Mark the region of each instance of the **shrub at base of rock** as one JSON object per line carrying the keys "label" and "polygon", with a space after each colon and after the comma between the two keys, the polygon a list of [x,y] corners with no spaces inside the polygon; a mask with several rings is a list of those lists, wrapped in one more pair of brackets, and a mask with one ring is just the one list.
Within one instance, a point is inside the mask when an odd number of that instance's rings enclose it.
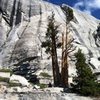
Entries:
{"label": "shrub at base of rock", "polygon": [[8,83],[9,82],[9,78],[0,77],[0,82],[7,82]]}

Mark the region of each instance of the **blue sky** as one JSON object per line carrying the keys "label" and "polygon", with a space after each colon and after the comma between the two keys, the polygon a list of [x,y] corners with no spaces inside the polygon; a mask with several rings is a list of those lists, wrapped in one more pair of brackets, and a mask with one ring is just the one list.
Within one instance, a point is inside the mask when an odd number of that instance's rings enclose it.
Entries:
{"label": "blue sky", "polygon": [[48,1],[54,3],[55,4],[62,5],[60,4],[65,3],[77,9],[79,9],[87,13],[92,15],[97,18],[100,19],[100,0],[48,0]]}

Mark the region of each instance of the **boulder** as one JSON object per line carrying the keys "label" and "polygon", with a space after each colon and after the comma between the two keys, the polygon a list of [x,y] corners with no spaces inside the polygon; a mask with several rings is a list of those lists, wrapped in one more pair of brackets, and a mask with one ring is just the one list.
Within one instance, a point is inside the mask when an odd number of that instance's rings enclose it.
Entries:
{"label": "boulder", "polygon": [[5,86],[5,83],[8,83],[10,78],[10,74],[12,73],[8,72],[0,72],[0,83],[4,84]]}
{"label": "boulder", "polygon": [[0,72],[0,77],[7,78],[11,79],[10,78],[10,72]]}
{"label": "boulder", "polygon": [[13,83],[19,83],[23,86],[29,86],[29,84],[28,80],[21,76],[17,75],[12,75],[10,78],[10,82]]}

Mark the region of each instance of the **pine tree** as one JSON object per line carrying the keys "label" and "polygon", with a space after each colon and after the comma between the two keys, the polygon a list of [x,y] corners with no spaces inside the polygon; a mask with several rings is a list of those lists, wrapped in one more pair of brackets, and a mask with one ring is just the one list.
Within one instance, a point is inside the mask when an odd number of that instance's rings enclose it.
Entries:
{"label": "pine tree", "polygon": [[61,46],[61,43],[58,42],[58,26],[56,25],[55,24],[54,14],[52,12],[52,16],[50,17],[49,18],[48,26],[45,38],[46,38],[46,41],[42,42],[42,47],[46,48],[46,53],[49,53],[52,58],[52,66],[54,81],[54,86],[59,86],[60,84],[60,75],[58,63],[57,50],[57,48]]}
{"label": "pine tree", "polygon": [[[72,41],[73,43],[74,39],[70,39],[68,38],[69,32],[69,28],[68,30],[69,27],[68,26],[70,22],[74,17],[73,14],[73,10],[70,8],[65,6],[63,7],[62,8],[62,9],[65,14],[66,20],[65,19],[66,25],[66,34],[64,34],[66,35],[62,34],[62,65],[61,74],[62,86],[65,87],[63,88],[68,87],[68,59],[69,53],[70,53],[76,48],[73,48]],[[65,36],[65,41],[64,39]]]}
{"label": "pine tree", "polygon": [[77,72],[76,70],[77,75],[78,76],[74,77],[73,82],[75,83],[71,86],[73,86],[74,91],[80,93],[82,95],[86,95],[86,96],[90,95],[95,96],[99,94],[100,93],[99,89],[100,91],[100,86],[99,85],[96,81],[96,77],[92,72],[89,66],[88,65],[87,63],[86,65],[86,60],[84,55],[81,51],[80,48],[76,54],[75,52],[76,62],[75,66],[76,64],[76,68]]}

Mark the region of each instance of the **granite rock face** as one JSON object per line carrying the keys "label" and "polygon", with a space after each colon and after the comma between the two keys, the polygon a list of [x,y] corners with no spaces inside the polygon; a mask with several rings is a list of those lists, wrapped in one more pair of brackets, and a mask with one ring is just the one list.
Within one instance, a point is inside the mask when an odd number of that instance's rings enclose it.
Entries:
{"label": "granite rock face", "polygon": [[[44,1],[40,0],[0,0],[0,66],[7,67],[11,67],[14,65],[18,66],[24,62],[30,62],[30,66],[34,69],[40,69],[38,68],[46,69],[49,71],[51,70],[51,66],[50,64],[51,60],[48,60],[48,55],[45,54],[45,49],[41,48],[41,43],[44,39],[45,33],[47,28],[48,20],[48,16],[50,16],[54,11],[55,16],[56,24],[60,25],[59,28],[59,35],[61,38],[62,32],[65,32],[65,17],[64,13],[60,7]],[[73,46],[77,46],[76,51],[77,51],[79,47],[84,53],[86,55],[87,61],[94,70],[95,72],[99,69],[100,65],[99,59],[97,58],[100,58],[100,46],[96,45],[100,42],[96,40],[99,36],[97,32],[96,31],[100,21],[89,15],[73,9],[74,15],[74,20],[70,22],[71,30],[70,34],[75,40],[73,44],[75,45]],[[70,62],[70,73],[74,73],[74,62]],[[59,62],[61,58],[61,49],[59,49],[58,52]],[[95,67],[95,63],[91,60],[95,58],[98,64]]]}

